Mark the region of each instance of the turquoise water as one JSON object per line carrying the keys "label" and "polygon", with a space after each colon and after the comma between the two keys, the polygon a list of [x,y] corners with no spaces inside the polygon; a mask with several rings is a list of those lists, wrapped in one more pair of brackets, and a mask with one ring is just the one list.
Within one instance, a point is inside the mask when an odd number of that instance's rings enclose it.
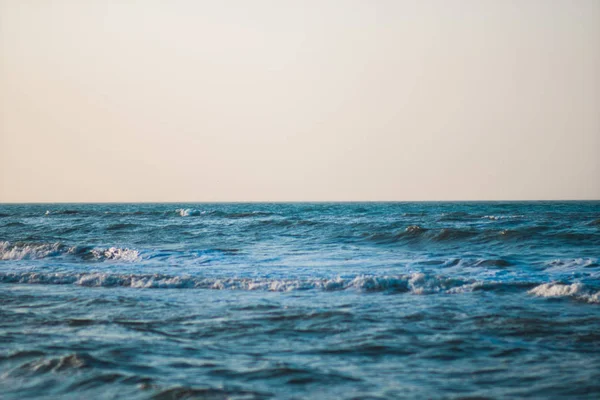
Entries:
{"label": "turquoise water", "polygon": [[72,204],[0,205],[0,384],[3,398],[242,398],[459,398],[472,397],[596,398],[600,397],[600,202],[547,202],[431,203],[165,204]]}

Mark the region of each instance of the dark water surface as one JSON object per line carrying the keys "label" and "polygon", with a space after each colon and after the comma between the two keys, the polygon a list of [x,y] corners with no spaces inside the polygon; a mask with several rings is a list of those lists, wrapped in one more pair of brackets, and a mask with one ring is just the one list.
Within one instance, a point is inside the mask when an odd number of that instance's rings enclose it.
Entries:
{"label": "dark water surface", "polygon": [[235,399],[290,398],[600,398],[600,202],[500,202],[496,203],[308,203],[286,204],[100,204],[0,205],[0,397],[7,399],[36,398],[231,398]]}

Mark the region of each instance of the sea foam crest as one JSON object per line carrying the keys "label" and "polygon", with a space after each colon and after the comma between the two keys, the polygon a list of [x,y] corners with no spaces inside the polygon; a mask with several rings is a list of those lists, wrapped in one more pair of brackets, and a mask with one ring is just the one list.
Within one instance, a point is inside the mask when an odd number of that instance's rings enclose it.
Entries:
{"label": "sea foam crest", "polygon": [[140,260],[140,255],[139,251],[134,249],[113,247],[107,248],[92,248],[84,246],[68,246],[60,242],[52,243],[12,243],[4,241],[0,243],[0,260],[34,260],[47,258],[64,256],[77,257],[87,260],[91,259],[101,261],[109,260],[134,262]]}
{"label": "sea foam crest", "polygon": [[321,278],[299,279],[241,278],[237,277],[225,278],[210,278],[186,276],[172,276],[160,274],[115,274],[95,272],[83,273],[50,273],[28,272],[18,273],[0,273],[0,282],[7,283],[50,284],[71,284],[90,287],[170,288],[188,288],[226,290],[258,290],[282,292],[304,290],[313,290],[334,291],[350,289],[367,292],[409,292],[415,294],[454,293],[461,293],[471,291],[476,287],[477,282],[454,279],[417,273],[409,275],[393,276],[381,276],[363,275],[350,278],[337,277],[330,279]]}
{"label": "sea foam crest", "polygon": [[592,303],[600,303],[600,291],[595,293],[580,283],[566,284],[556,283],[545,283],[535,287],[528,292],[530,294],[541,297],[550,298],[571,297]]}
{"label": "sea foam crest", "polygon": [[176,211],[179,215],[183,217],[192,216],[197,216],[205,213],[195,209],[191,209],[187,208],[189,209],[177,209]]}
{"label": "sea foam crest", "polygon": [[497,220],[508,219],[512,219],[525,217],[522,215],[486,215],[480,218],[484,219]]}
{"label": "sea foam crest", "polygon": [[573,270],[580,270],[581,268],[585,268],[598,266],[598,258],[573,258],[571,259],[555,259],[545,263],[548,270],[566,270],[564,271]]}
{"label": "sea foam crest", "polygon": [[90,251],[97,259],[102,260],[107,260],[130,261],[128,262],[139,261],[140,257],[139,251],[133,249],[112,247],[107,249],[94,249]]}
{"label": "sea foam crest", "polygon": [[20,243],[12,244],[6,241],[0,242],[0,260],[18,260],[37,259],[44,258],[61,254],[66,250],[66,247],[60,243]]}

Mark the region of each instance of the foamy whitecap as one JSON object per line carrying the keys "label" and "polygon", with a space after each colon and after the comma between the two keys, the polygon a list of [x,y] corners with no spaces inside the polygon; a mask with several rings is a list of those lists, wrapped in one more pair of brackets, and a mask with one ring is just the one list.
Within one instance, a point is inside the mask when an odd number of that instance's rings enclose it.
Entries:
{"label": "foamy whitecap", "polygon": [[179,215],[183,217],[192,216],[197,216],[202,214],[205,213],[195,209],[191,209],[187,208],[189,209],[177,209],[176,211]]}
{"label": "foamy whitecap", "polygon": [[[445,276],[416,273],[406,275],[390,276],[361,275],[348,278],[337,277],[333,278],[284,279],[262,278],[222,277],[177,276],[158,274],[115,274],[100,272],[70,273],[11,272],[9,273],[0,273],[0,283],[45,284],[71,284],[87,287],[126,287],[142,289],[200,289],[285,292],[309,290],[334,291],[353,290],[361,292],[377,292],[408,293],[416,295],[449,294],[463,294],[483,290],[523,290],[532,286],[521,282],[498,282],[458,279]],[[555,283],[544,283],[535,287],[527,292],[535,296],[552,298],[569,297],[589,303],[600,303],[600,291],[596,292],[580,283],[567,284]]]}
{"label": "foamy whitecap", "polygon": [[63,257],[67,256],[74,257],[80,257],[86,260],[91,256],[95,259],[100,261],[109,260],[115,260],[132,262],[140,259],[139,251],[133,249],[112,247],[105,249],[93,249],[83,246],[68,246],[60,242],[52,243],[12,243],[5,241],[0,242],[0,260],[34,260],[52,257]]}
{"label": "foamy whitecap", "polygon": [[486,215],[480,218],[485,219],[496,220],[509,219],[521,218],[524,216],[522,215]]}
{"label": "foamy whitecap", "polygon": [[544,264],[547,265],[547,270],[561,271],[562,270],[566,271],[573,270],[579,270],[582,268],[597,266],[599,260],[595,258],[574,258],[570,259],[555,259]]}
{"label": "foamy whitecap", "polygon": [[104,260],[111,260],[126,261],[131,262],[140,260],[140,255],[138,251],[133,249],[112,247],[107,249],[94,249],[90,251],[97,259]]}
{"label": "foamy whitecap", "polygon": [[16,260],[39,259],[60,254],[66,251],[68,248],[60,243],[18,243],[12,244],[9,242],[5,241],[0,243],[0,260]]}
{"label": "foamy whitecap", "polygon": [[596,303],[600,302],[600,291],[595,293],[588,289],[581,283],[566,284],[556,283],[546,283],[535,287],[528,292],[528,293],[536,296],[550,298],[571,297],[592,303]]}
{"label": "foamy whitecap", "polygon": [[471,291],[474,283],[448,278],[417,273],[409,275],[391,276],[381,276],[363,275],[350,278],[337,277],[329,279],[323,278],[299,279],[241,278],[237,277],[225,278],[210,278],[187,276],[173,276],[158,274],[139,275],[133,274],[113,274],[96,272],[72,274],[66,273],[47,273],[27,272],[25,273],[0,273],[0,282],[7,283],[53,284],[72,284],[89,287],[120,287],[143,288],[189,288],[223,290],[257,290],[281,292],[304,290],[319,290],[326,291],[355,290],[367,292],[408,292],[416,294],[453,293],[462,293]]}
{"label": "foamy whitecap", "polygon": [[571,296],[576,294],[580,292],[583,286],[579,283],[569,284],[548,283],[537,286],[529,291],[530,294],[532,294],[543,297],[556,297]]}

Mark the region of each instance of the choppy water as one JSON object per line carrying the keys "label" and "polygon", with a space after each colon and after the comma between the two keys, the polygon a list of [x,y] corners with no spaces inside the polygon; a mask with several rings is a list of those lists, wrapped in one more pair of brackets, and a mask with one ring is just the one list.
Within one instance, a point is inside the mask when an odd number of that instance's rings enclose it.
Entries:
{"label": "choppy water", "polygon": [[98,398],[448,398],[476,397],[599,398],[600,390],[600,202],[501,203],[161,204],[0,205],[0,385],[4,399],[35,397]]}

